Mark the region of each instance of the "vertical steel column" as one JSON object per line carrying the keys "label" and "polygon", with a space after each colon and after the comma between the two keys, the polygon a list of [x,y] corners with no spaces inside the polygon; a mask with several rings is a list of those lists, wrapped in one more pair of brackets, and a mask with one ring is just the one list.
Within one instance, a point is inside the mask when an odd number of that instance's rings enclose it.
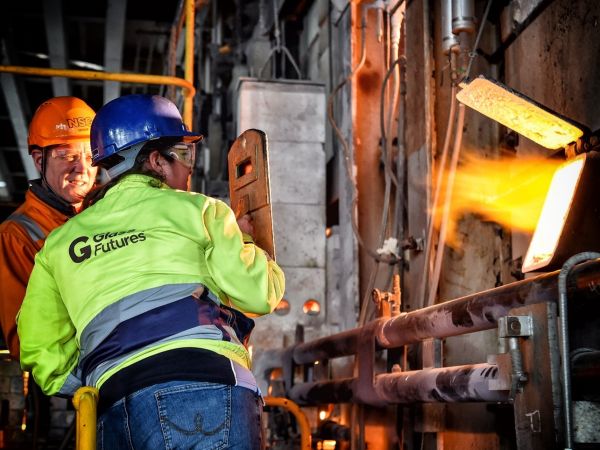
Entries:
{"label": "vertical steel column", "polygon": [[[122,65],[127,5],[127,0],[108,0],[107,5],[105,26],[104,53],[104,64],[106,72],[122,72]],[[104,80],[104,104],[122,95],[120,82]]]}
{"label": "vertical steel column", "polygon": [[[194,44],[195,22],[195,0],[186,0],[185,8],[186,16],[186,37],[185,60],[185,70],[184,77],[186,81],[193,85],[194,81]],[[193,115],[193,97],[185,97],[183,118],[184,122],[191,131],[193,127],[192,119]]]}
{"label": "vertical steel column", "polygon": [[[48,57],[51,68],[61,69],[65,69],[69,68],[69,63],[67,55],[67,48],[65,38],[65,32],[63,18],[63,4],[62,0],[48,0],[43,2],[44,22],[48,47]],[[51,79],[54,96],[71,96],[71,89],[69,80],[61,77],[55,77]]]}
{"label": "vertical steel column", "polygon": [[[383,45],[377,41],[377,17],[378,11],[366,8],[361,2],[352,2],[352,25],[351,29],[352,51],[352,67],[357,67],[361,58],[362,38],[362,14],[365,7],[367,27],[364,33],[366,60],[361,69],[352,80],[352,124],[353,140],[352,145],[358,194],[357,213],[360,236],[367,247],[375,250],[378,246],[378,237],[382,211],[387,206],[382,204],[384,193],[383,172],[380,165],[380,147],[379,102],[373,100],[379,98],[383,77],[386,72]],[[369,283],[369,277],[376,264],[372,257],[359,246],[359,300],[371,294],[364,291]]]}

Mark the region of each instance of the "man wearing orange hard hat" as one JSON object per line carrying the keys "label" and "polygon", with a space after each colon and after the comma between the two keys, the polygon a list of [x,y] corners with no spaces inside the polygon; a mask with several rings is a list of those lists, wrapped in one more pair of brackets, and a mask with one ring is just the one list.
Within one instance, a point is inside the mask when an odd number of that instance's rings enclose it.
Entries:
{"label": "man wearing orange hard hat", "polygon": [[89,139],[91,123],[95,115],[94,110],[79,98],[66,96],[49,99],[39,106],[30,122],[28,138],[29,153],[41,177],[31,181],[23,204],[0,225],[0,323],[5,341],[13,359],[19,359],[19,346],[15,318],[23,300],[36,253],[40,250],[48,234],[78,212],[85,196],[95,183],[97,168],[91,166],[92,158]]}

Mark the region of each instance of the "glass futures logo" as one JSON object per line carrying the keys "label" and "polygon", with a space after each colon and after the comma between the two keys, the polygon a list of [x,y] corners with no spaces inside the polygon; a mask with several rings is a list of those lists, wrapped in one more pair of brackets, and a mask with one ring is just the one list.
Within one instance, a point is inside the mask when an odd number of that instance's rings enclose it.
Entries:
{"label": "glass futures logo", "polygon": [[75,239],[70,243],[68,251],[69,256],[74,263],[80,263],[92,257],[102,253],[106,253],[120,249],[132,244],[140,243],[146,240],[145,234],[134,229],[125,231],[103,233],[97,234],[91,237],[85,236],[81,236]]}

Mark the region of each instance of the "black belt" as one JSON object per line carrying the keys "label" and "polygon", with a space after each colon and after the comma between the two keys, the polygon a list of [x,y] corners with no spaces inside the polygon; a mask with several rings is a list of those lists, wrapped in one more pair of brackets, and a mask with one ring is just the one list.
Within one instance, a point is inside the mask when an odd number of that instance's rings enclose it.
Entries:
{"label": "black belt", "polygon": [[209,382],[228,385],[235,385],[236,381],[231,362],[228,358],[209,350],[194,348],[181,348],[167,351],[144,359],[115,373],[100,388],[99,400],[97,408],[97,416],[99,417],[111,407],[117,401],[141,389],[157,384],[173,381],[190,381]]}

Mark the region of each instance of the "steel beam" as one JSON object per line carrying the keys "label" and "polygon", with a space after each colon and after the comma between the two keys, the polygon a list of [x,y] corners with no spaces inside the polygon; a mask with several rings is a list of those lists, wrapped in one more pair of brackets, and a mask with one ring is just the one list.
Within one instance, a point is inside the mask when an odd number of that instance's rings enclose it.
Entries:
{"label": "steel beam", "polygon": [[[7,108],[14,133],[17,145],[28,180],[37,179],[39,176],[32,159],[29,154],[27,141],[28,129],[23,106],[17,88],[14,75],[7,73],[0,74],[0,82],[5,99]],[[2,62],[4,64],[8,64],[6,44],[2,40],[2,53],[5,55]]]}
{"label": "steel beam", "polygon": [[[122,58],[127,4],[127,0],[109,0],[107,7],[105,27],[105,36],[104,65],[107,72],[122,72]],[[104,83],[104,104],[120,96],[120,83],[117,81],[109,81],[107,79]]]}
{"label": "steel beam", "polygon": [[[46,32],[46,38],[48,45],[48,55],[51,68],[60,69],[68,69],[67,47],[65,41],[65,35],[63,19],[63,15],[62,0],[48,0],[43,2],[44,12],[44,20]],[[61,77],[55,77],[51,78],[54,96],[67,96],[71,95],[70,83],[68,79]]]}

